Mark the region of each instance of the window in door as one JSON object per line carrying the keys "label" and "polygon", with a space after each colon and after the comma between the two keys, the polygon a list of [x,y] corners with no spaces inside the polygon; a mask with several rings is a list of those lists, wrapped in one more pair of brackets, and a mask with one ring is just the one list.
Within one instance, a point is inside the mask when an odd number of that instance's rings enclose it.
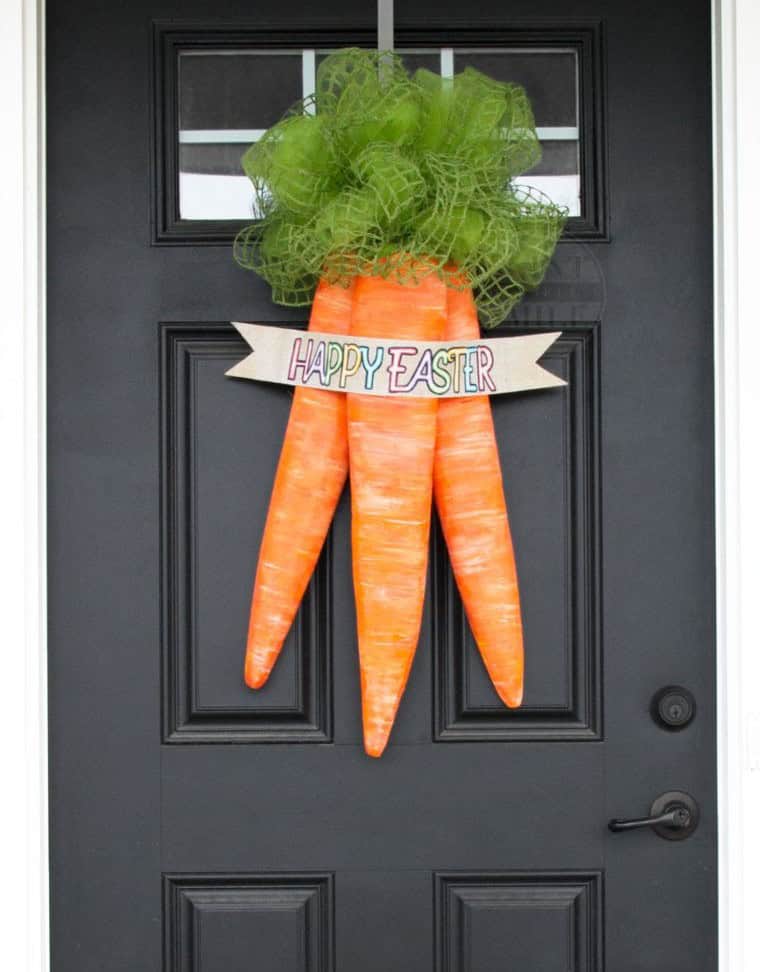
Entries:
{"label": "window in door", "polygon": [[[327,54],[341,44],[307,46],[282,43],[274,48],[243,37],[215,45],[211,36],[165,34],[159,46],[157,119],[158,175],[156,242],[230,242],[239,227],[257,217],[253,191],[239,164],[243,152],[294,103],[314,92],[318,65]],[[593,80],[599,69],[598,38],[594,32],[532,32],[529,43],[518,36],[487,46],[456,44],[452,33],[451,44],[398,48],[410,71],[422,67],[448,77],[470,65],[496,78],[522,83],[531,98],[543,151],[540,162],[518,180],[569,208],[568,237],[599,238],[604,236],[603,169],[599,143],[600,109]]]}

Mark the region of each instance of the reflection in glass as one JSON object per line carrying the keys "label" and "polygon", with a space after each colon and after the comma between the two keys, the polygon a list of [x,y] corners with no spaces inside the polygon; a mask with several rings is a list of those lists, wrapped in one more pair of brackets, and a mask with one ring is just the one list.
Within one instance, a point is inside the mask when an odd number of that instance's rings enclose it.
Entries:
{"label": "reflection in glass", "polygon": [[[248,220],[256,216],[251,186],[239,167],[242,153],[296,101],[313,93],[317,66],[329,51],[291,50],[188,51],[179,56],[179,210],[182,220]],[[470,65],[500,80],[511,81],[524,85],[533,105],[543,156],[537,166],[518,181],[543,191],[556,203],[567,206],[572,216],[581,215],[577,57],[575,51],[560,49],[490,49],[442,48],[398,51],[411,71],[423,66],[448,77]]]}

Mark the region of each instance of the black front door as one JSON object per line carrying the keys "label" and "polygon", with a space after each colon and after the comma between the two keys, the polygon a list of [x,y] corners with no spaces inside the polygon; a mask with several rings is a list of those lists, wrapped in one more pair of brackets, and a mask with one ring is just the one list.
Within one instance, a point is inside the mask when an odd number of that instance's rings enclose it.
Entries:
{"label": "black front door", "polygon": [[[229,320],[303,324],[306,315],[274,305],[263,282],[234,266],[229,241],[251,215],[250,191],[237,166],[244,147],[308,90],[323,53],[344,45],[374,46],[374,4],[176,0],[105,4],[52,0],[48,7],[50,700],[53,972],[490,972],[514,968],[532,972],[715,972],[716,961],[709,3],[482,1],[467,10],[449,0],[397,3],[396,44],[410,63],[449,73],[467,64],[527,86],[544,148],[543,162],[523,179],[571,208],[571,218],[544,285],[502,325],[501,334],[563,331],[544,363],[568,382],[566,388],[494,398],[494,412],[521,579],[527,655],[525,706],[508,712],[494,695],[470,638],[437,528],[419,650],[390,745],[380,761],[363,754],[349,540],[349,498],[344,497],[315,576],[271,682],[255,694],[242,681],[242,654],[253,570],[290,400],[284,388],[223,377],[246,350]],[[699,804],[700,824],[687,840],[667,840],[648,828],[612,834],[609,819],[646,816],[657,796],[681,790]],[[653,717],[652,698],[669,684],[692,692],[697,714],[680,732]],[[678,722],[685,701],[664,704],[665,718]]]}

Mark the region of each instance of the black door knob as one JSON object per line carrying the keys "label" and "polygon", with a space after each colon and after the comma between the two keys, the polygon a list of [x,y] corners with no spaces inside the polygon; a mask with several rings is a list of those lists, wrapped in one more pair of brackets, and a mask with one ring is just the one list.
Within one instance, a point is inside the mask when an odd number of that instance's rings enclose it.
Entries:
{"label": "black door knob", "polygon": [[690,795],[680,791],[670,791],[661,795],[652,803],[648,817],[609,820],[608,828],[614,833],[650,828],[659,836],[668,840],[682,840],[688,838],[697,828],[699,821],[699,807]]}
{"label": "black door knob", "polygon": [[689,690],[679,686],[666,686],[655,694],[651,706],[652,717],[662,728],[670,730],[679,730],[684,728],[692,722],[696,713],[696,702],[694,696]]}

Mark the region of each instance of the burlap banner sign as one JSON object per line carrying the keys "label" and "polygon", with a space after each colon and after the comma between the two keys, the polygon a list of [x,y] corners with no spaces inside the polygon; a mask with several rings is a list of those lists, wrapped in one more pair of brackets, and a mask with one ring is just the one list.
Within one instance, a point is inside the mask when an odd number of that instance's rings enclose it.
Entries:
{"label": "burlap banner sign", "polygon": [[506,393],[562,386],[565,381],[541,367],[537,361],[560,336],[560,332],[463,342],[423,342],[358,338],[284,328],[275,326],[233,322],[234,326],[253,350],[248,356],[226,372],[226,376],[294,385],[304,385],[336,391],[390,396],[451,397]]}

